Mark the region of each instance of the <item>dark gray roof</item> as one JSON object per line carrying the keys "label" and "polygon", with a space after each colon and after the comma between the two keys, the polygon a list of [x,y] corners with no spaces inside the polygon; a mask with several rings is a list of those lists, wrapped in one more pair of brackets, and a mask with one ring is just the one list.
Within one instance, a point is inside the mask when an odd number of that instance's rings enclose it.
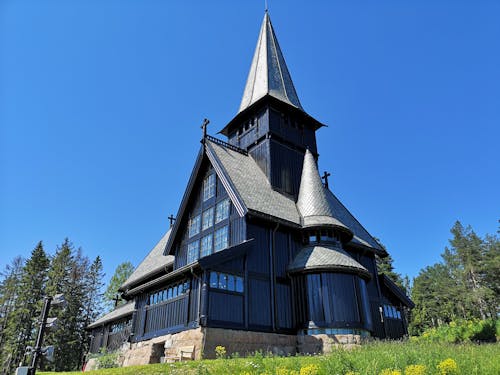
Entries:
{"label": "dark gray roof", "polygon": [[[275,217],[295,224],[300,226],[300,217],[293,199],[287,197],[273,190],[267,178],[253,158],[210,141],[206,141],[207,153],[215,169],[221,168],[222,175],[218,174],[225,186],[226,190],[234,190],[233,192],[228,191],[229,195],[239,200],[247,209]],[[224,181],[225,176],[229,177],[230,181]]]}
{"label": "dark gray roof", "polygon": [[167,266],[173,263],[175,257],[170,255],[164,256],[163,253],[164,250],[172,229],[169,229],[144,259],[137,267],[131,275],[120,287],[120,291],[126,291],[128,288],[146,278],[159,272]]}
{"label": "dark gray roof", "polygon": [[310,151],[306,150],[304,158],[301,180],[297,204],[297,207],[302,217],[302,224],[304,228],[322,225],[330,225],[344,229],[350,232],[349,228],[337,217],[335,211],[328,201],[326,196],[327,192],[322,183],[316,164],[314,157]]}
{"label": "dark gray roof", "polygon": [[87,326],[87,329],[89,329],[103,325],[110,322],[130,315],[134,312],[135,308],[135,301],[131,301],[119,307],[98,319],[94,322]]}
{"label": "dark gray roof", "polygon": [[[261,213],[301,226],[301,216],[298,209],[299,202],[295,203],[292,199],[273,190],[267,178],[252,157],[207,140],[206,141],[206,149],[208,157],[216,170],[238,211],[243,217],[247,209]],[[319,188],[316,180],[313,191],[322,191],[324,196],[319,205],[323,211],[315,211],[328,213],[331,215],[330,219],[332,224],[347,227],[355,235],[350,243],[366,246],[379,251],[384,251],[378,243],[342,204],[331,191],[323,187]],[[315,221],[324,222],[325,216],[309,216],[307,223],[312,225]],[[314,213],[303,200],[300,205],[306,214]],[[315,162],[314,167],[319,179],[319,175]],[[325,209],[325,198],[329,208]],[[314,203],[315,208],[318,203]]]}
{"label": "dark gray roof", "polygon": [[241,112],[266,95],[272,96],[301,110],[303,110],[299,100],[275,34],[268,14],[266,11],[262,24],[257,44],[239,110]]}
{"label": "dark gray roof", "polygon": [[311,271],[315,270],[320,271],[337,271],[355,273],[367,278],[370,278],[371,276],[368,270],[351,257],[348,253],[341,249],[333,246],[323,244],[321,245],[304,247],[296,256],[287,268],[289,272]]}
{"label": "dark gray roof", "polygon": [[379,251],[385,253],[385,252],[380,245],[368,232],[338,199],[331,191],[325,188],[326,193],[326,197],[335,214],[344,224],[348,226],[354,235],[353,239],[351,241],[352,243],[361,245],[369,247]]}

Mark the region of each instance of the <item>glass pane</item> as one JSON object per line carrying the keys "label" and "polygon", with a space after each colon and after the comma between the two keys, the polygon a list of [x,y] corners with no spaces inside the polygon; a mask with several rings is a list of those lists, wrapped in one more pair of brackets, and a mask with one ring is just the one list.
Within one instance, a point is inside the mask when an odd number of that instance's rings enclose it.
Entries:
{"label": "glass pane", "polygon": [[210,275],[210,287],[215,288],[219,287],[218,286],[218,276],[216,272],[211,272]]}
{"label": "glass pane", "polygon": [[229,199],[225,199],[217,204],[216,209],[216,218],[215,222],[218,223],[228,218],[229,216]]}
{"label": "glass pane", "polygon": [[211,254],[212,253],[213,241],[213,234],[210,234],[202,238],[201,243],[201,257],[203,257]]}
{"label": "glass pane", "polygon": [[170,288],[172,287],[168,288],[168,293],[167,298],[170,299],[172,298],[173,292],[172,288]]}
{"label": "glass pane", "polygon": [[203,185],[203,199],[204,201],[214,196],[215,194],[215,174],[211,174],[205,178]]}
{"label": "glass pane", "polygon": [[243,293],[244,289],[243,277],[236,277],[236,287],[235,291],[238,292]]}
{"label": "glass pane", "polygon": [[213,225],[214,212],[214,208],[212,207],[203,212],[202,223],[202,230],[205,230],[209,228]]}
{"label": "glass pane", "polygon": [[188,229],[189,237],[191,237],[199,233],[200,229],[200,219],[201,221],[200,215],[195,215],[197,216],[192,217],[189,222]]}
{"label": "glass pane", "polygon": [[227,279],[228,275],[224,274],[220,274],[219,281],[219,286],[218,284],[219,289],[227,289]]}
{"label": "glass pane", "polygon": [[234,291],[235,291],[235,276],[229,275],[228,274],[227,286],[227,290]]}
{"label": "glass pane", "polygon": [[215,234],[215,240],[214,251],[219,251],[224,249],[228,247],[228,226],[224,226],[216,231]]}

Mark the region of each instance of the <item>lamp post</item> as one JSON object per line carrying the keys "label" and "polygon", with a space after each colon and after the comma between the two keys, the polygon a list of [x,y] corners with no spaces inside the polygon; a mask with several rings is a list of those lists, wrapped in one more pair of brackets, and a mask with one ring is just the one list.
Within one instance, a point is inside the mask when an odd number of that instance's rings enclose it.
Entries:
{"label": "lamp post", "polygon": [[[35,375],[39,356],[44,354],[42,348],[42,346],[45,330],[47,326],[48,314],[51,306],[63,306],[66,302],[63,294],[56,294],[54,297],[50,296],[46,296],[44,299],[44,305],[42,311],[40,320],[40,324],[34,349],[33,350],[33,354],[31,364],[28,371],[28,375]],[[51,320],[51,325],[55,324],[55,319]]]}

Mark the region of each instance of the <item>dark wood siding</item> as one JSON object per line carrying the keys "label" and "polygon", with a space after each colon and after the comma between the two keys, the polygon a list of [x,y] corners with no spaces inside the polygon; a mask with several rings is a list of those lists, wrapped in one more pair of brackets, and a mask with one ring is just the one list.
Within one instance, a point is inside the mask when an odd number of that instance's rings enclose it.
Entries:
{"label": "dark wood siding", "polygon": [[250,148],[249,151],[250,155],[253,157],[257,164],[263,172],[269,179],[269,174],[271,169],[270,160],[270,143],[269,139],[265,139],[256,145]]}
{"label": "dark wood siding", "polygon": [[272,139],[271,140],[271,179],[270,179],[272,186],[281,191],[294,196],[297,197],[299,189],[303,163],[304,152],[295,150],[284,145]]}
{"label": "dark wood siding", "polygon": [[251,328],[271,330],[272,328],[270,297],[270,281],[261,279],[250,278],[248,283],[249,303],[249,327]]}
{"label": "dark wood siding", "polygon": [[252,224],[247,226],[248,235],[247,233],[248,239],[254,239],[254,243],[247,255],[247,265],[249,273],[257,273],[269,277],[269,251],[270,247],[269,240],[269,229]]}
{"label": "dark wood siding", "polygon": [[243,295],[234,293],[219,291],[212,289],[209,292],[209,323],[230,323],[243,328],[244,319],[243,308]]}
{"label": "dark wood siding", "polygon": [[291,329],[294,327],[293,318],[292,307],[291,286],[288,284],[276,283],[276,306],[278,322],[277,327],[279,329]]}

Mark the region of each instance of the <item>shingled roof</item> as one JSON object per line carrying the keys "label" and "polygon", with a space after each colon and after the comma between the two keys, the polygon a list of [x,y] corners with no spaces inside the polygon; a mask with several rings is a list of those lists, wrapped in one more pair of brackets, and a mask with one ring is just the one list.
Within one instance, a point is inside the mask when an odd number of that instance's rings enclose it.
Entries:
{"label": "shingled roof", "polygon": [[383,254],[387,253],[380,245],[358,221],[330,190],[325,188],[326,193],[326,197],[335,214],[344,224],[348,226],[354,235],[354,236],[351,242],[357,245],[360,245],[374,249]]}
{"label": "shingled roof", "polygon": [[174,256],[169,255],[165,256],[163,254],[164,250],[172,229],[169,229],[138,266],[130,276],[121,286],[119,290],[121,291],[125,291],[134,285],[158,273],[174,262]]}
{"label": "shingled roof", "polygon": [[329,204],[326,196],[327,190],[323,185],[316,164],[314,157],[310,151],[307,149],[304,158],[299,193],[297,203],[297,207],[302,217],[302,226],[306,228],[326,225],[335,227],[347,232],[352,236],[352,232],[337,216],[333,206]]}
{"label": "shingled roof", "polygon": [[240,200],[247,210],[253,211],[274,217],[294,224],[300,226],[300,216],[297,210],[294,200],[279,193],[272,189],[271,185],[262,171],[252,157],[238,152],[213,142],[207,141],[206,143],[208,156],[215,169],[219,169],[222,174],[221,178],[229,178],[225,185],[226,190],[233,190],[236,199]]}
{"label": "shingled roof", "polygon": [[[241,204],[240,215],[246,214],[247,210],[266,215],[285,221],[296,226],[302,226],[301,214],[294,200],[273,190],[265,175],[252,157],[206,139],[205,145],[208,157],[216,169],[235,205]],[[350,243],[371,248],[379,252],[384,252],[380,245],[356,219],[329,189],[319,186],[316,182],[311,190],[322,191],[324,195],[321,199],[321,211],[315,209],[317,203],[310,207],[302,200],[303,215],[309,216],[308,224],[313,223],[316,218],[311,213],[325,212],[331,215],[332,224],[347,227],[354,236]],[[315,163],[313,161],[318,180],[320,176]],[[310,158],[315,159],[309,151]],[[329,208],[324,207],[326,201]]]}
{"label": "shingled roof", "polygon": [[272,96],[292,106],[303,110],[286,64],[271,23],[270,18],[266,10],[262,24],[257,44],[239,110],[240,113],[266,95]]}
{"label": "shingled roof", "polygon": [[112,311],[98,319],[94,322],[87,326],[87,330],[93,328],[103,325],[107,323],[127,316],[132,314],[135,309],[135,301],[132,301],[116,308]]}
{"label": "shingled roof", "polygon": [[304,247],[296,256],[288,267],[288,271],[291,273],[303,271],[338,271],[342,272],[355,273],[369,279],[371,276],[368,270],[351,257],[344,250],[325,244],[320,245],[313,245]]}

